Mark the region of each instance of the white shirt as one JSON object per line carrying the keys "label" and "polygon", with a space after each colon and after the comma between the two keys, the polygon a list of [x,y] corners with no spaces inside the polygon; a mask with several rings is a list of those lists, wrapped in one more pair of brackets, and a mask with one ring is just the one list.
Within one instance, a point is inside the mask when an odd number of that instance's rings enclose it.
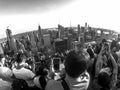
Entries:
{"label": "white shirt", "polygon": [[16,78],[25,80],[28,84],[30,86],[34,86],[33,81],[34,80],[32,80],[35,75],[32,71],[23,67],[21,69],[17,69],[15,68],[12,70]]}
{"label": "white shirt", "polygon": [[5,58],[2,58],[1,61],[2,65],[6,64],[5,63]]}
{"label": "white shirt", "polygon": [[3,78],[1,79],[6,80],[11,79],[11,78],[13,74],[13,72],[7,67],[0,67],[0,78]]}
{"label": "white shirt", "polygon": [[12,83],[8,82],[9,81],[5,81],[1,79],[0,80],[0,90],[11,90],[12,87],[11,86]]}

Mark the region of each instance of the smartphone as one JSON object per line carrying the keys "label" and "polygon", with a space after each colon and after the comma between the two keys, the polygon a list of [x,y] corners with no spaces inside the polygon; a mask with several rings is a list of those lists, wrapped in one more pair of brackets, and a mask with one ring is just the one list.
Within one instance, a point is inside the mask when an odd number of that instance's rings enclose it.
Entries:
{"label": "smartphone", "polygon": [[109,49],[109,44],[108,43],[104,43],[104,48],[107,52]]}
{"label": "smartphone", "polygon": [[54,71],[59,71],[60,69],[60,63],[61,59],[58,57],[54,57],[53,60],[53,65]]}

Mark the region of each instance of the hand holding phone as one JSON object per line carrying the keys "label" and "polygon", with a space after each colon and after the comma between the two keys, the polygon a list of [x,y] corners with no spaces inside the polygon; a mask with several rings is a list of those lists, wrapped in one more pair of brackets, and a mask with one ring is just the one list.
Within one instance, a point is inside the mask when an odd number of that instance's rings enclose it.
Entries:
{"label": "hand holding phone", "polygon": [[107,52],[109,49],[109,43],[104,43],[104,48]]}

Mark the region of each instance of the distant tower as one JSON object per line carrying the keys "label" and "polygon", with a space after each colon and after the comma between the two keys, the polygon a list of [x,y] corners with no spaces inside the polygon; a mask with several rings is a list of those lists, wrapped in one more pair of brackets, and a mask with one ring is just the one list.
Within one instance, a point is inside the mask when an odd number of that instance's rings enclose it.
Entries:
{"label": "distant tower", "polygon": [[42,30],[39,24],[38,29],[38,38],[41,43],[42,43],[43,35]]}
{"label": "distant tower", "polygon": [[87,21],[85,24],[85,32],[86,32],[88,28],[87,25]]}
{"label": "distant tower", "polygon": [[39,24],[38,29],[38,34],[39,46],[38,44],[39,48],[44,46],[44,43],[42,30]]}
{"label": "distant tower", "polygon": [[60,25],[59,23],[58,25],[58,37],[60,40],[61,36]]}
{"label": "distant tower", "polygon": [[40,25],[38,27],[38,34],[40,38],[42,35],[42,31]]}
{"label": "distant tower", "polygon": [[12,37],[12,33],[10,29],[8,29],[8,26],[6,30],[7,39],[9,42]]}
{"label": "distant tower", "polygon": [[65,35],[64,36],[65,32],[64,31],[65,29],[62,25],[58,24],[58,37],[59,39],[63,39]]}
{"label": "distant tower", "polygon": [[88,26],[86,21],[85,26],[85,28],[83,34],[84,32],[84,43],[86,40],[86,33],[88,30]]}

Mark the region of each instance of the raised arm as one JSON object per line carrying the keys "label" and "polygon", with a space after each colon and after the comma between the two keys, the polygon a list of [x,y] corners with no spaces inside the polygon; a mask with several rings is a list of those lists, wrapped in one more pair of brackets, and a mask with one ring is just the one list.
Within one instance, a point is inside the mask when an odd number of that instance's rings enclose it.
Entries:
{"label": "raised arm", "polygon": [[118,71],[118,67],[116,62],[111,52],[110,46],[109,45],[109,49],[108,53],[110,57],[110,59],[112,63],[113,67],[112,78],[112,83],[111,81],[112,85],[112,88],[116,87],[117,77]]}
{"label": "raised arm", "polygon": [[98,55],[96,63],[95,68],[96,75],[98,75],[98,74],[102,68],[103,65],[102,60],[102,53],[104,49],[104,46],[102,46],[100,53]]}

